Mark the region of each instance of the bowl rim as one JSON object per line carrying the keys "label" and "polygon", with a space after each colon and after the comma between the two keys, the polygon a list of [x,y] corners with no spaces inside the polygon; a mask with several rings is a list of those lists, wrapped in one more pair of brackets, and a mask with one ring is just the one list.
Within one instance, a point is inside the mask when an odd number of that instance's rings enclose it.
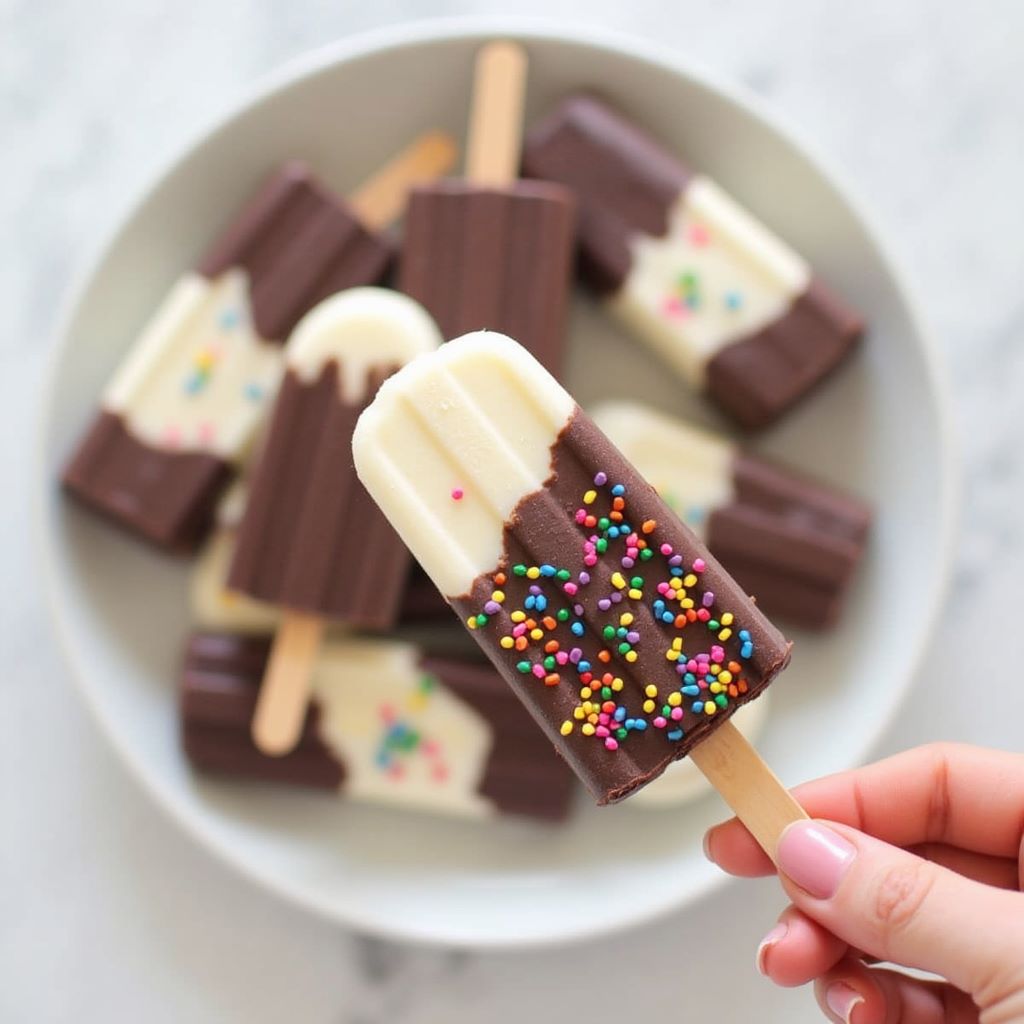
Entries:
{"label": "bowl rim", "polygon": [[187,835],[254,885],[321,918],[382,939],[425,946],[449,946],[494,950],[528,949],[595,939],[661,919],[690,902],[705,897],[729,880],[723,873],[707,872],[684,892],[656,907],[630,912],[628,907],[615,919],[577,927],[561,927],[527,935],[476,934],[472,940],[446,933],[443,922],[432,932],[379,920],[361,913],[323,904],[301,887],[264,873],[240,854],[236,845],[210,832],[168,784],[152,774],[119,736],[79,660],[62,612],[60,574],[50,537],[51,513],[58,498],[47,460],[47,442],[53,431],[55,381],[71,340],[71,330],[91,283],[143,206],[197,149],[249,111],[282,91],[331,67],[385,51],[452,40],[498,36],[590,47],[623,55],[702,87],[768,128],[803,157],[817,175],[828,183],[859,225],[906,313],[921,353],[938,424],[941,471],[936,581],[919,635],[912,646],[902,696],[867,731],[856,763],[864,763],[905,703],[910,682],[917,677],[949,588],[961,505],[962,473],[952,410],[952,390],[945,359],[918,304],[859,195],[835,166],[786,119],[741,85],[723,78],[697,60],[679,56],[664,45],[617,30],[578,25],[566,19],[507,16],[458,16],[414,20],[354,33],[298,54],[243,89],[241,95],[203,121],[147,179],[129,201],[111,213],[111,225],[83,259],[61,301],[43,371],[39,406],[34,429],[35,483],[32,488],[33,542],[42,567],[44,602],[66,666],[95,723],[136,782]]}

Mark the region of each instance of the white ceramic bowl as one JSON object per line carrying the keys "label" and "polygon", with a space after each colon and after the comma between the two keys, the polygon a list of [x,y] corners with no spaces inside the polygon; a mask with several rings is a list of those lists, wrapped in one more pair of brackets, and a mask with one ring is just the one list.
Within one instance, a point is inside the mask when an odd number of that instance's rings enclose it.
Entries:
{"label": "white ceramic bowl", "polygon": [[[864,348],[839,375],[762,442],[766,449],[876,501],[879,523],[840,629],[825,637],[798,636],[793,667],[778,684],[759,747],[785,781],[794,782],[861,761],[899,703],[935,615],[948,566],[952,485],[945,407],[933,352],[875,235],[829,174],[754,104],[649,47],[567,27],[433,23],[347,40],[298,61],[197,141],[149,190],[102,250],[66,312],[46,398],[38,488],[46,579],[55,623],[81,691],[128,767],[183,827],[251,879],[330,918],[385,936],[481,946],[506,946],[581,938],[647,919],[702,895],[722,877],[701,855],[701,833],[724,812],[713,794],[674,811],[584,807],[562,831],[506,820],[483,826],[347,805],[331,797],[198,779],[186,767],[176,745],[175,676],[186,619],[186,567],[145,549],[65,501],[56,484],[60,467],[95,406],[101,388],[139,326],[181,269],[190,266],[216,224],[278,160],[301,155],[342,191],[426,125],[462,133],[473,52],[482,38],[502,33],[522,38],[532,58],[528,114],[535,115],[568,90],[596,85],[777,228],[870,317],[871,331]],[[655,359],[635,349],[636,383],[625,396],[606,367],[626,340],[582,298],[574,314],[570,384],[584,403],[600,398],[643,396],[664,405],[674,390]]]}

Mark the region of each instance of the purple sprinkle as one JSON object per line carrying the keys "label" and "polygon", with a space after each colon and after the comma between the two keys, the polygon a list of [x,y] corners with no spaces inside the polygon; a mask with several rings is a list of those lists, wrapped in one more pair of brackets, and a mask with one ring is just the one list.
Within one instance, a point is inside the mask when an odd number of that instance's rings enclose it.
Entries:
{"label": "purple sprinkle", "polygon": [[542,592],[540,586],[534,584],[529,587],[529,593],[536,595],[540,595]]}
{"label": "purple sprinkle", "polygon": [[580,604],[575,604],[573,607],[574,614],[578,617],[583,617],[584,613],[584,607]]}
{"label": "purple sprinkle", "polygon": [[683,560],[681,555],[677,554],[670,558],[668,564],[673,567],[681,565]]}
{"label": "purple sprinkle", "polygon": [[585,585],[589,584],[591,579],[590,574],[585,571],[581,571],[578,578],[580,584]]}
{"label": "purple sprinkle", "polygon": [[631,644],[637,644],[640,640],[640,634],[635,631],[628,632],[626,637],[627,641]]}
{"label": "purple sprinkle", "polygon": [[623,596],[620,591],[614,591],[610,596],[612,602],[616,604],[621,602]]}
{"label": "purple sprinkle", "polygon": [[600,610],[605,611],[609,610],[611,606],[611,601],[607,598],[603,598],[598,601],[598,606]]}
{"label": "purple sprinkle", "polygon": [[497,614],[501,609],[501,605],[494,601],[488,601],[483,608],[486,614],[493,615]]}
{"label": "purple sprinkle", "polygon": [[582,650],[577,647],[571,650],[569,654],[569,659],[572,664],[577,664],[582,657]]}
{"label": "purple sprinkle", "polygon": [[706,591],[703,596],[702,603],[705,608],[709,608],[713,605],[714,601],[714,593],[710,591]]}
{"label": "purple sprinkle", "polygon": [[606,473],[602,472],[597,473],[594,478],[594,483],[598,486],[602,486],[606,484],[608,479]]}
{"label": "purple sprinkle", "polygon": [[622,558],[621,563],[622,567],[627,568],[633,568],[635,564],[634,559],[627,556]]}

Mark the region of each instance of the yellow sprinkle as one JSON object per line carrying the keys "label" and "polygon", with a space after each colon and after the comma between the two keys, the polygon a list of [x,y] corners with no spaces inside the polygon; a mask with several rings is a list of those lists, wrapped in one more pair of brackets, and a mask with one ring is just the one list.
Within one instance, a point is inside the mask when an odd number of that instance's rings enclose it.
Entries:
{"label": "yellow sprinkle", "polygon": [[648,684],[645,688],[645,695],[650,698],[656,698],[658,693],[657,687],[652,684]]}
{"label": "yellow sprinkle", "polygon": [[637,661],[638,655],[635,650],[629,650],[625,655],[625,660],[629,663],[634,663]]}
{"label": "yellow sprinkle", "polygon": [[643,708],[644,712],[649,714],[655,711],[656,705],[653,700],[646,700],[643,704]]}
{"label": "yellow sprinkle", "polygon": [[682,649],[682,639],[678,637],[673,639],[672,644],[672,649],[680,653]]}
{"label": "yellow sprinkle", "polygon": [[593,724],[588,723],[583,724],[581,729],[582,733],[586,736],[593,736],[596,730]]}
{"label": "yellow sprinkle", "polygon": [[543,638],[544,634],[543,630],[539,628],[534,628],[536,629],[531,630],[529,635],[532,640],[538,641]]}
{"label": "yellow sprinkle", "polygon": [[632,613],[627,612],[620,615],[620,625],[626,627],[632,624],[634,620],[634,617]]}
{"label": "yellow sprinkle", "polygon": [[597,725],[599,721],[599,714],[595,711],[588,716],[588,722],[592,725]]}
{"label": "yellow sprinkle", "polygon": [[690,573],[683,578],[683,582],[684,586],[689,587],[695,586],[697,582],[697,578],[695,574]]}
{"label": "yellow sprinkle", "polygon": [[585,713],[582,707],[578,707],[574,709],[573,713],[574,719],[582,721],[585,717]]}
{"label": "yellow sprinkle", "polygon": [[732,635],[732,630],[729,628],[724,628],[718,633],[718,637],[721,641],[725,641],[729,639]]}
{"label": "yellow sprinkle", "polygon": [[569,736],[573,731],[574,727],[573,722],[566,720],[561,724],[560,732],[562,736]]}
{"label": "yellow sprinkle", "polygon": [[592,689],[586,686],[581,688],[580,693],[581,699],[588,700],[592,695]]}
{"label": "yellow sprinkle", "polygon": [[511,649],[514,645],[514,639],[510,636],[503,636],[500,640],[500,646],[504,649]]}
{"label": "yellow sprinkle", "polygon": [[467,619],[467,627],[471,630],[476,630],[477,626],[476,616],[472,616]]}
{"label": "yellow sprinkle", "polygon": [[[616,677],[611,684],[611,689],[615,692],[619,692],[623,689],[624,685],[623,681],[620,677]],[[635,653],[634,651],[629,653]]]}
{"label": "yellow sprinkle", "polygon": [[617,571],[611,575],[611,583],[618,589],[622,589],[626,587],[626,580],[620,572]]}
{"label": "yellow sprinkle", "polygon": [[638,600],[642,600],[644,595],[640,589],[636,588],[632,588],[628,592],[629,599]]}
{"label": "yellow sprinkle", "polygon": [[592,702],[588,700],[585,700],[582,706],[582,709],[586,715],[590,715],[594,712],[595,708]]}
{"label": "yellow sprinkle", "polygon": [[706,715],[712,715],[716,713],[717,707],[714,701],[707,701],[704,705],[704,710]]}
{"label": "yellow sprinkle", "polygon": [[682,701],[682,695],[678,692],[673,692],[668,695],[667,702],[671,707],[677,707],[681,705]]}
{"label": "yellow sprinkle", "polygon": [[727,670],[721,670],[718,675],[718,681],[723,684],[727,684],[733,681],[733,674]]}
{"label": "yellow sprinkle", "polygon": [[526,574],[527,578],[532,579],[536,579],[540,577],[540,571],[539,567],[534,566],[528,568]]}
{"label": "yellow sprinkle", "polygon": [[682,609],[692,609],[694,606],[694,599],[687,597],[680,601]]}
{"label": "yellow sprinkle", "polygon": [[593,503],[596,500],[597,494],[596,490],[591,489],[586,492],[583,497],[584,503],[588,505]]}
{"label": "yellow sprinkle", "polygon": [[498,603],[502,603],[505,599],[505,595],[503,591],[499,590],[492,591],[491,599]]}
{"label": "yellow sprinkle", "polygon": [[733,614],[731,612],[727,612],[722,615],[720,619],[721,623],[725,626],[729,626],[733,624],[734,618]]}
{"label": "yellow sprinkle", "polygon": [[517,624],[522,622],[526,619],[526,615],[524,611],[520,610],[516,610],[511,613],[510,617],[512,622],[517,623]]}
{"label": "yellow sprinkle", "polygon": [[677,661],[680,656],[680,651],[669,649],[671,650],[666,651],[666,660],[673,662]]}
{"label": "yellow sprinkle", "polygon": [[716,682],[711,683],[709,687],[710,692],[716,694],[723,692],[724,688],[719,682],[715,681]]}
{"label": "yellow sprinkle", "polygon": [[711,674],[715,675],[719,675],[721,671],[721,666],[717,664],[712,664],[710,670]]}

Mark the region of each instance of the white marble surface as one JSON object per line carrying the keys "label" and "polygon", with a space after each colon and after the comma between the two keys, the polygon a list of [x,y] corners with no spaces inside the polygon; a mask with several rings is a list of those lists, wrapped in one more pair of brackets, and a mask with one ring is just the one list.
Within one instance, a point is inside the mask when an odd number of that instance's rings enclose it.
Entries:
{"label": "white marble surface", "polygon": [[[427,15],[503,12],[501,4],[387,0],[362,5],[314,0],[0,0],[0,223],[0,298],[8,314],[0,340],[0,394],[5,417],[0,472],[9,483],[4,506],[0,636],[6,663],[0,693],[0,1015],[3,1021],[271,1022],[287,1019],[338,1024],[418,1024],[555,1020],[571,1012],[593,1021],[817,1021],[808,992],[776,992],[752,971],[753,949],[783,902],[773,883],[736,885],[659,925],[565,951],[483,956],[409,950],[360,939],[279,903],[229,872],[174,829],[113,760],[73,692],[51,636],[35,580],[26,484],[38,391],[58,297],[97,241],[164,161],[257,77],[307,47],[352,31]],[[1014,0],[990,0],[969,8],[952,0],[822,4],[817,0],[722,0],[714,5],[677,0],[517,0],[517,13],[572,18],[646,34],[758,93],[815,144],[873,210],[950,360],[965,465],[966,500],[955,594],[910,702],[879,753],[944,736],[1008,747],[1021,745],[1024,698],[1003,633],[1016,643],[1021,602],[1024,393],[1024,202],[1023,78],[1019,71],[1024,7]],[[989,719],[996,700],[1007,710]]]}

